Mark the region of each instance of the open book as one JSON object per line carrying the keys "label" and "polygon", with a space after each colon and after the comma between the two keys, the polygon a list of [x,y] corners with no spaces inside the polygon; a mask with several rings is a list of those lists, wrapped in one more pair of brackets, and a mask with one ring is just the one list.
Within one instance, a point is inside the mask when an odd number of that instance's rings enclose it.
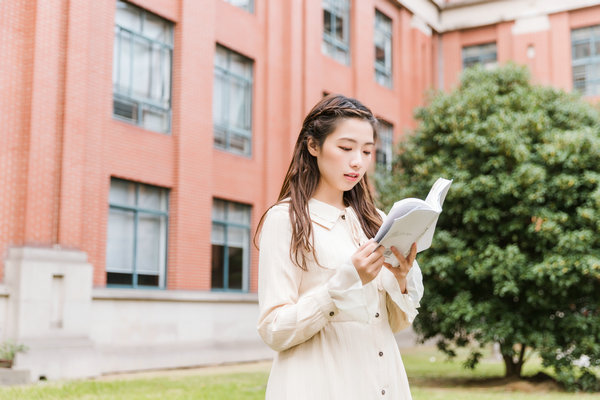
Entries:
{"label": "open book", "polygon": [[432,187],[426,199],[407,198],[397,201],[392,207],[375,237],[375,241],[386,248],[384,254],[386,263],[397,266],[398,261],[391,251],[391,246],[396,247],[404,256],[408,255],[412,243],[416,242],[418,253],[430,247],[438,218],[442,210],[443,203],[452,181],[439,177]]}

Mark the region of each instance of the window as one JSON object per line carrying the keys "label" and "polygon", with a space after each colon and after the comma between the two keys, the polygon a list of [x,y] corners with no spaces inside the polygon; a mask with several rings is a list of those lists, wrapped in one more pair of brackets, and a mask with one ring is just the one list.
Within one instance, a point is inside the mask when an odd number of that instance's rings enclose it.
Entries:
{"label": "window", "polygon": [[342,64],[349,65],[349,18],[350,0],[323,0],[323,22],[324,28],[323,33],[322,52],[327,55],[333,58]]}
{"label": "window", "polygon": [[255,12],[254,11],[254,4],[253,0],[224,0],[229,3],[245,10],[251,13]]}
{"label": "window", "polygon": [[497,64],[497,55],[496,42],[487,44],[463,47],[462,52],[463,68],[467,68],[477,64],[482,64],[486,69],[495,67]]}
{"label": "window", "polygon": [[213,290],[235,290],[248,291],[250,233],[250,217],[251,207],[243,204],[214,199],[212,217],[212,263],[211,286]]}
{"label": "window", "polygon": [[572,30],[571,34],[572,50],[573,85],[575,89],[583,93],[581,94],[595,96],[600,95],[600,25],[596,26]]}
{"label": "window", "polygon": [[393,153],[393,127],[391,124],[379,119],[378,136],[376,152],[376,164],[378,168],[384,169],[389,171],[392,167]]}
{"label": "window", "polygon": [[217,44],[216,51],[214,72],[215,76],[213,98],[214,143],[215,147],[247,156],[251,156],[252,106],[252,85],[253,66],[251,60],[239,54]]}
{"label": "window", "polygon": [[161,188],[113,178],[111,182],[109,200],[109,212],[106,261],[107,285],[115,285],[133,287],[165,287],[165,279],[167,244],[168,208],[168,190]]}
{"label": "window", "polygon": [[375,79],[377,83],[392,89],[392,22],[390,18],[376,10],[375,15],[374,45],[375,47]]}
{"label": "window", "polygon": [[123,1],[117,1],[116,9],[113,63],[113,117],[138,125],[149,130],[165,133],[170,133],[171,105],[171,78],[173,43],[173,24],[155,15]]}

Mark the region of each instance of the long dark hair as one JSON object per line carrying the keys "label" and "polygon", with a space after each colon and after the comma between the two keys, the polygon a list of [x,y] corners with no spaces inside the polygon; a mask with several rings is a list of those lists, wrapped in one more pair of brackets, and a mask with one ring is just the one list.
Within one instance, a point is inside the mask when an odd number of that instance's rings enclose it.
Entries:
{"label": "long dark hair", "polygon": [[[292,159],[286,175],[277,201],[274,205],[282,203],[284,199],[289,198],[289,214],[292,227],[292,237],[290,245],[290,257],[293,263],[303,270],[307,269],[306,255],[312,253],[318,265],[317,257],[314,253],[314,239],[312,235],[312,225],[309,213],[308,202],[316,190],[320,178],[320,174],[316,158],[309,153],[308,146],[308,139],[312,138],[321,148],[327,136],[334,131],[339,121],[349,118],[354,118],[368,121],[373,129],[374,141],[377,135],[377,120],[369,109],[357,100],[340,95],[332,95],[325,96],[316,104],[306,117],[294,148]],[[376,209],[370,190],[366,173],[359,182],[350,190],[343,193],[344,204],[351,206],[355,210],[363,230],[368,237],[374,237],[382,222],[381,218]],[[256,240],[266,215],[266,211],[261,218],[254,236],[254,243],[257,248]]]}

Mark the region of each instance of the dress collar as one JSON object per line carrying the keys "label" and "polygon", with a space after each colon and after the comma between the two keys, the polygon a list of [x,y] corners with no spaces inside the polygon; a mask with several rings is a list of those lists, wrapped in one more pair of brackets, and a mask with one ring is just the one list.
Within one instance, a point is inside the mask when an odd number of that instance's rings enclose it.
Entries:
{"label": "dress collar", "polygon": [[313,221],[318,224],[328,229],[331,229],[342,214],[346,214],[347,208],[343,210],[339,209],[336,207],[327,203],[311,198],[308,203],[310,216]]}

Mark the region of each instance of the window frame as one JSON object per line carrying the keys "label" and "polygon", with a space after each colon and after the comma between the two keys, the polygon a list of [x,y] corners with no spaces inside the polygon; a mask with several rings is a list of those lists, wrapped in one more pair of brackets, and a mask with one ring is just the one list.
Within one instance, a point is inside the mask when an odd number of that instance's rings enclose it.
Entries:
{"label": "window frame", "polygon": [[[244,55],[217,43],[215,49],[215,53],[219,47],[227,51],[227,65],[230,67],[232,54],[242,57],[250,64],[250,77],[245,77],[230,71],[230,68],[226,68],[219,66],[215,61],[213,71],[213,78],[215,82],[218,75],[226,79],[228,86],[228,90],[232,78],[240,82],[244,83],[244,88],[249,88],[249,104],[247,108],[250,129],[247,131],[233,127],[229,120],[229,115],[227,118],[227,122],[225,126],[215,121],[213,116],[213,146],[218,149],[224,151],[244,157],[251,158],[253,154],[253,135],[254,121],[253,117],[254,103],[254,82],[255,64],[254,60]],[[249,146],[248,153],[241,152],[231,147],[230,143],[232,134],[244,137],[248,139]],[[218,130],[222,131],[225,137],[225,146],[217,145],[215,139],[215,132]],[[223,104],[229,104],[229,100],[230,91],[226,90],[223,94]],[[215,94],[213,90],[213,108],[214,106],[214,98]]]}
{"label": "window frame", "polygon": [[[128,7],[136,8],[139,13],[141,31],[143,31],[143,27],[148,15],[152,15],[159,18],[170,26],[170,43],[165,42],[151,38],[143,34],[117,24],[115,14],[114,33],[114,40],[113,45],[118,47],[117,55],[119,59],[113,59],[113,69],[116,69],[116,77],[113,75],[113,100],[112,117],[117,120],[134,125],[146,130],[163,134],[171,134],[172,130],[172,102],[173,80],[173,61],[174,39],[174,23],[160,16],[128,2],[119,0],[115,3],[126,3]],[[133,89],[132,83],[127,93],[121,90],[119,85],[121,73],[120,62],[121,52],[121,48],[124,38],[123,31],[129,36],[130,48],[133,49],[133,45],[136,41],[148,43],[152,49],[156,46],[160,47],[161,51],[165,50],[169,50],[169,71],[170,75],[169,79],[168,108],[150,99],[137,96],[132,93]],[[142,119],[143,111],[147,109],[166,113],[167,123],[166,131],[159,130],[155,130],[145,127]],[[121,116],[114,112],[114,106],[115,100],[124,103],[134,103],[137,107],[135,114],[135,121]],[[133,83],[133,67],[134,51],[129,51],[129,81]],[[161,56],[160,61],[162,66],[163,59]]]}
{"label": "window frame", "polygon": [[[377,61],[376,54],[374,59],[375,81],[382,86],[393,89],[393,20],[385,14],[377,9],[375,9],[375,22],[374,31],[382,35],[386,38],[385,45],[385,65],[382,65]],[[387,23],[389,23],[389,31],[382,28]],[[378,77],[386,82],[384,83],[379,81]],[[374,37],[374,46],[376,46],[375,39],[375,34]]]}
{"label": "window frame", "polygon": [[[249,292],[251,254],[251,228],[252,208],[249,204],[231,201],[220,198],[213,198],[213,211],[215,207],[215,201],[219,201],[225,203],[224,212],[224,220],[215,219],[214,215],[211,215],[211,260],[210,264],[211,272],[211,291],[216,292],[228,292],[245,293]],[[247,254],[243,257],[242,274],[242,285],[241,289],[233,288],[229,288],[229,253],[228,232],[228,227],[247,229],[248,233]],[[222,226],[224,229],[223,261],[224,259],[223,272],[223,288],[212,288],[212,247],[214,244],[212,237],[212,230],[214,225]],[[232,204],[242,205],[247,208],[249,224],[247,225],[235,222],[228,221],[229,207]]]}
{"label": "window frame", "polygon": [[[350,34],[351,0],[322,0],[322,5],[323,15],[327,10],[330,14],[330,25],[332,28],[332,32],[336,32],[336,26],[335,17],[336,15],[342,18],[344,37],[342,41],[338,39],[325,30],[325,26],[323,26],[323,34],[322,38],[323,44],[322,49],[322,53],[346,66],[350,66]],[[345,57],[343,63],[335,54],[331,54],[328,50],[330,45],[336,52],[340,51],[344,53]]]}
{"label": "window frame", "polygon": [[[463,70],[476,65],[479,64],[485,68],[496,65],[498,61],[497,54],[498,54],[497,47],[497,42],[489,42],[477,44],[475,45],[463,46],[461,50],[461,54],[462,66]],[[472,49],[477,48],[481,49],[493,45],[494,45],[494,53],[481,53],[474,56],[465,57],[465,51],[468,49]],[[490,63],[491,59],[494,63]],[[469,65],[466,63],[469,62]]]}
{"label": "window frame", "polygon": [[[377,146],[376,147],[376,168],[382,171],[388,171],[388,172],[392,170],[393,155],[394,145],[394,125],[382,119],[378,119],[379,123]],[[377,155],[383,152],[386,156],[386,161],[385,165],[379,162]],[[384,135],[382,135],[382,131],[381,127],[385,126],[389,128],[389,139],[386,134],[384,141]]]}
{"label": "window frame", "polygon": [[[572,81],[573,89],[585,96],[591,97],[600,95],[600,72],[597,78],[587,78],[593,74],[588,71],[588,66],[597,66],[600,70],[600,51],[596,51],[596,46],[600,46],[600,24],[597,24],[570,30],[571,48],[571,55]],[[589,43],[590,54],[586,57],[582,57],[576,58],[576,46],[585,43]],[[577,84],[577,79],[579,75],[575,73],[575,68],[584,66],[583,81],[583,88]],[[573,40],[573,33],[577,31],[584,31],[589,30],[589,36],[585,39]],[[587,89],[595,86],[599,88],[597,93]],[[598,31],[599,35],[594,35],[594,31]]]}
{"label": "window frame", "polygon": [[240,6],[236,4],[235,4],[230,0],[223,0],[226,2],[232,5],[248,12],[252,14],[254,14],[254,0],[248,0],[248,6]]}
{"label": "window frame", "polygon": [[[132,267],[132,285],[106,283],[106,288],[122,288],[152,290],[165,290],[167,286],[168,254],[169,228],[170,190],[166,188],[123,179],[119,178],[111,177],[111,183],[117,181],[135,185],[135,206],[123,204],[114,203],[109,199],[109,215],[111,209],[120,211],[133,212],[134,216],[134,221]],[[137,260],[138,232],[139,215],[141,211],[142,214],[165,217],[164,258],[158,262],[163,262],[159,268],[159,272],[158,276],[159,282],[158,286],[138,285]],[[166,211],[160,211],[138,207],[141,186],[147,186],[159,189],[164,192],[166,202],[165,207]],[[118,273],[123,271],[110,270],[108,263],[108,244],[107,246],[105,268],[105,273],[113,272]],[[107,223],[107,231],[108,229],[108,221]]]}

